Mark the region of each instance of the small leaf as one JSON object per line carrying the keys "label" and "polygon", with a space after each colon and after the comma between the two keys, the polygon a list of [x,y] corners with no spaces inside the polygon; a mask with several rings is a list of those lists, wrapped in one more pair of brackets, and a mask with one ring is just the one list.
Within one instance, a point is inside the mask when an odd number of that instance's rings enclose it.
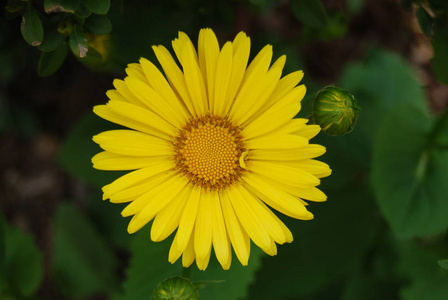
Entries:
{"label": "small leaf", "polygon": [[443,83],[448,84],[448,56],[446,55],[448,52],[448,27],[446,22],[439,22],[436,24],[433,41],[434,52],[434,56],[432,60],[432,64],[435,74],[436,72],[437,79]]}
{"label": "small leaf", "polygon": [[102,15],[106,15],[109,10],[110,6],[110,0],[85,0],[85,3],[88,8],[94,13]]}
{"label": "small leaf", "polygon": [[431,37],[432,35],[433,24],[433,20],[424,8],[420,7],[419,7],[417,11],[417,17],[422,31],[426,36]]}
{"label": "small leaf", "polygon": [[39,60],[38,67],[38,75],[42,77],[50,76],[54,73],[61,67],[64,62],[66,58],[67,52],[67,47],[65,44],[60,46],[57,50],[50,52],[43,52]]}
{"label": "small leaf", "polygon": [[103,15],[96,15],[94,14],[87,18],[84,25],[84,28],[91,33],[99,35],[104,35],[110,33],[112,29],[112,25],[108,17]]}
{"label": "small leaf", "polygon": [[64,295],[70,295],[70,298],[83,298],[89,295],[100,293],[106,294],[111,292],[115,289],[117,281],[115,273],[117,264],[115,255],[109,245],[106,244],[103,238],[96,230],[91,223],[77,208],[72,205],[64,203],[60,205],[57,211],[54,225],[55,235],[55,243],[53,257],[53,269],[54,279],[58,284],[61,290]]}
{"label": "small leaf", "polygon": [[33,295],[39,287],[43,278],[43,256],[31,237],[18,229],[10,227],[5,224],[5,263],[1,273],[8,274],[6,280],[11,289],[18,291],[23,296],[28,297]]}
{"label": "small leaf", "polygon": [[434,147],[429,139],[435,122],[428,114],[427,110],[410,102],[405,102],[394,107],[384,118],[380,125],[374,142],[372,170],[372,181],[379,205],[385,217],[396,235],[401,238],[408,238],[435,234],[445,231],[448,227],[448,203],[445,198],[448,193],[448,172],[448,149]]}
{"label": "small leaf", "polygon": [[45,11],[47,14],[52,13],[57,13],[62,12],[71,13],[73,14],[79,8],[81,1],[82,0],[44,0],[44,7]]}
{"label": "small leaf", "polygon": [[91,11],[89,9],[86,5],[84,1],[82,1],[78,9],[75,13],[75,15],[81,18],[86,18],[90,16],[91,15]]}
{"label": "small leaf", "polygon": [[88,51],[88,45],[86,36],[83,31],[82,26],[78,24],[77,23],[74,27],[73,31],[69,39],[69,44],[72,51],[75,55],[81,58],[82,58],[86,56]]}
{"label": "small leaf", "polygon": [[320,0],[292,0],[291,5],[292,11],[295,17],[306,25],[313,28],[323,28],[326,24],[326,13],[324,8]]}
{"label": "small leaf", "polygon": [[26,42],[33,46],[39,46],[42,42],[44,38],[44,33],[42,23],[37,13],[30,4],[22,19],[21,27],[21,31],[24,38]]}
{"label": "small leaf", "polygon": [[439,260],[438,263],[440,266],[441,267],[448,270],[448,259],[444,260]]}
{"label": "small leaf", "polygon": [[46,35],[44,39],[42,44],[37,47],[43,52],[49,52],[54,51],[59,48],[60,48],[64,41],[65,41],[66,37],[58,32],[55,28],[50,33]]}

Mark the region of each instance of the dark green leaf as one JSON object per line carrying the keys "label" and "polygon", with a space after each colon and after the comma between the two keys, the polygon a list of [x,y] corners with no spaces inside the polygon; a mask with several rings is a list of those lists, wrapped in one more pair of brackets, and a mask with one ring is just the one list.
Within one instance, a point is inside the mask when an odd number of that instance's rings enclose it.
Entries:
{"label": "dark green leaf", "polygon": [[60,48],[64,41],[65,41],[66,37],[58,32],[57,30],[54,30],[45,36],[43,43],[37,48],[43,52],[50,52]]}
{"label": "dark green leaf", "polygon": [[132,236],[131,255],[130,265],[127,270],[127,278],[124,284],[124,300],[150,300],[155,289],[160,282],[174,275],[180,275],[182,268],[180,261],[174,264],[168,263],[168,255],[172,239],[169,238],[161,242],[154,243],[150,239],[149,226],[147,226]]}
{"label": "dark green leaf", "polygon": [[85,3],[86,5],[93,13],[103,15],[107,14],[108,10],[109,12],[110,4],[110,0],[85,0]]}
{"label": "dark green leaf", "polygon": [[113,291],[116,287],[117,280],[116,275],[116,258],[110,246],[105,243],[101,235],[97,232],[88,219],[73,206],[69,204],[61,204],[57,211],[54,225],[55,235],[55,243],[53,257],[53,269],[54,279],[58,284],[62,293],[73,298],[82,298],[94,294],[101,293],[106,294]]}
{"label": "dark green leaf", "polygon": [[23,16],[21,26],[21,32],[26,42],[33,46],[39,46],[42,42],[44,38],[44,33],[42,23],[37,13],[33,7],[29,5],[27,10]]}
{"label": "dark green leaf", "polygon": [[75,125],[62,146],[59,155],[59,162],[63,168],[73,176],[77,177],[88,183],[97,187],[101,187],[111,182],[115,179],[125,173],[122,172],[106,171],[101,171],[97,170],[92,167],[91,158],[96,154],[102,151],[100,147],[91,140],[93,136],[103,131],[120,128],[120,126],[104,120],[97,116],[93,112],[86,115]]}
{"label": "dark green leaf", "polygon": [[[31,296],[38,290],[43,278],[43,256],[31,237],[16,228],[12,228],[5,224],[5,263],[0,274],[8,274],[5,279],[10,288],[18,294],[27,297]],[[0,275],[0,281],[2,276]]]}
{"label": "dark green leaf", "polygon": [[112,29],[112,25],[108,17],[103,15],[92,15],[87,19],[86,20],[84,26],[85,29],[91,33],[99,35],[109,34]]}
{"label": "dark green leaf", "polygon": [[256,273],[261,266],[261,260],[264,255],[261,249],[260,249],[252,243],[249,262],[247,266],[242,266],[234,254],[232,260],[232,264],[229,270],[224,271],[212,253],[210,264],[205,271],[200,271],[193,265],[192,280],[195,281],[205,281],[210,280],[219,281],[215,284],[210,284],[200,290],[200,299],[232,300],[245,299],[247,298],[249,291],[249,286],[255,282]]}
{"label": "dark green leaf", "polygon": [[314,28],[321,28],[325,26],[326,22],[326,13],[324,9],[320,0],[293,0],[290,2],[293,14],[296,18],[307,26]]}
{"label": "dark green leaf", "polygon": [[86,56],[88,51],[88,45],[86,35],[84,34],[82,26],[78,24],[77,23],[74,27],[72,34],[70,35],[69,42],[70,47],[72,51],[77,57],[82,58]]}
{"label": "dark green leaf", "polygon": [[53,74],[61,67],[64,62],[66,58],[67,52],[67,47],[65,44],[60,46],[57,50],[50,52],[42,52],[41,56],[39,60],[38,69],[38,75],[42,77],[49,76]]}
{"label": "dark green leaf", "polygon": [[424,8],[420,7],[419,7],[417,11],[417,15],[420,26],[422,31],[425,35],[429,37],[432,36],[433,22],[432,18],[429,15]]}
{"label": "dark green leaf", "polygon": [[448,203],[445,198],[448,193],[448,172],[448,150],[434,147],[428,139],[430,135],[433,122],[426,110],[409,103],[403,103],[393,108],[385,117],[379,127],[377,136],[374,142],[374,149],[372,173],[372,181],[380,207],[395,234],[402,238],[427,235],[439,233],[447,229],[448,225]]}
{"label": "dark green leaf", "polygon": [[375,233],[378,225],[373,200],[370,195],[371,191],[360,183],[353,183],[340,190],[326,191],[329,200],[325,203],[311,204],[308,209],[315,215],[315,219],[311,221],[302,221],[283,218],[296,239],[290,244],[278,246],[278,254],[274,257],[265,257],[261,270],[257,274],[257,282],[251,286],[249,299],[270,299],[274,300],[306,298],[322,290],[328,285],[335,284],[349,274],[354,267],[363,259]]}
{"label": "dark green leaf", "polygon": [[448,259],[446,260],[439,260],[438,263],[441,267],[448,270]]}
{"label": "dark green leaf", "polygon": [[81,18],[86,18],[90,16],[91,14],[91,12],[86,5],[84,1],[83,1],[76,12],[75,11],[75,15]]}
{"label": "dark green leaf", "polygon": [[438,249],[435,247],[431,247],[431,249],[419,248],[414,245],[407,243],[398,244],[399,254],[399,270],[411,281],[409,285],[405,286],[402,290],[400,299],[405,300],[420,300],[424,299],[439,300],[443,300],[447,299],[448,291],[448,271],[440,268],[436,263],[437,259],[442,253],[446,253],[446,249]]}
{"label": "dark green leaf", "polygon": [[82,0],[44,0],[44,8],[47,14],[48,13],[60,13],[58,12],[74,13],[79,8],[81,1]]}
{"label": "dark green leaf", "polygon": [[364,4],[364,0],[347,0],[347,2],[348,10],[352,13],[356,13],[360,12]]}
{"label": "dark green leaf", "polygon": [[434,50],[434,56],[432,60],[432,63],[435,74],[436,72],[437,79],[443,83],[448,84],[448,55],[447,57],[448,49],[448,25],[444,22],[438,22],[438,23],[435,29],[433,42]]}

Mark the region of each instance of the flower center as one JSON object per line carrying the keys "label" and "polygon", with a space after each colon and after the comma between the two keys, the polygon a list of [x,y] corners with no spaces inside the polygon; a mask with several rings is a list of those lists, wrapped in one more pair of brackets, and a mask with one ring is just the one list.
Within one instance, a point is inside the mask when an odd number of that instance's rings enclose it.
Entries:
{"label": "flower center", "polygon": [[215,189],[221,189],[226,187],[238,180],[245,171],[244,156],[241,155],[246,151],[243,144],[243,139],[240,133],[241,129],[227,119],[211,115],[206,116],[193,119],[186,124],[174,141],[176,169],[180,172],[188,176],[193,184]]}

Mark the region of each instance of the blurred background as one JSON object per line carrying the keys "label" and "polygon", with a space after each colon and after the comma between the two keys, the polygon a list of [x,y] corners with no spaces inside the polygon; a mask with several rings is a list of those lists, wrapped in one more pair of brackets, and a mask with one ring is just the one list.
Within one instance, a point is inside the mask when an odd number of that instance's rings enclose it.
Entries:
{"label": "blurred background", "polygon": [[287,54],[284,74],[303,69],[308,92],[299,117],[309,117],[315,93],[327,85],[337,85],[353,93],[362,109],[353,133],[333,138],[322,133],[312,141],[327,146],[327,152],[321,159],[330,165],[334,174],[322,180],[321,188],[328,196],[327,203],[311,203],[309,209],[316,215],[313,221],[299,221],[280,216],[294,234],[294,243],[278,246],[278,256],[269,257],[253,246],[249,266],[243,268],[235,258],[229,271],[223,271],[212,254],[211,264],[205,272],[192,268],[192,281],[225,280],[219,283],[210,283],[200,291],[200,299],[383,299],[425,300],[448,299],[448,116],[448,2],[444,0],[233,0],[229,1],[185,0],[148,1],[100,0],[5,0],[0,25],[0,299],[62,299],[121,300],[150,299],[157,284],[168,277],[182,274],[181,262],[171,265],[167,260],[171,238],[159,243],[150,242],[148,226],[133,236],[126,233],[127,221],[119,215],[124,206],[102,202],[101,187],[123,173],[93,170],[89,159],[100,150],[91,140],[92,135],[115,126],[93,115],[92,106],[107,102],[105,91],[112,89],[113,78],[125,78],[125,66],[144,57],[156,62],[150,46],[161,44],[169,48],[178,31],[186,32],[195,42],[200,28],[211,27],[222,44],[244,30],[252,39],[252,57],[266,44],[273,44],[275,58]]}

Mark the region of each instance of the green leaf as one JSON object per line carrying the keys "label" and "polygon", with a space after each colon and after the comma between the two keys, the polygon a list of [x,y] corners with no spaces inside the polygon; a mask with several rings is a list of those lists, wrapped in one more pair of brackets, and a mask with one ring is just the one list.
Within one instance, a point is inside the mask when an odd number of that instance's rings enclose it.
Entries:
{"label": "green leaf", "polygon": [[37,13],[33,7],[29,5],[27,10],[24,14],[22,20],[21,27],[21,31],[22,35],[26,42],[33,46],[39,46],[42,42],[44,38],[44,33],[42,23]]}
{"label": "green leaf", "polygon": [[349,185],[339,190],[326,191],[329,200],[325,203],[310,203],[309,210],[315,215],[315,219],[311,221],[304,221],[282,218],[293,234],[295,240],[290,244],[278,246],[278,255],[273,257],[265,256],[261,270],[257,274],[256,282],[251,287],[249,299],[298,299],[302,297],[308,299],[311,295],[324,290],[328,285],[336,284],[350,274],[351,270],[364,259],[378,226],[375,207],[368,188],[357,182]]}
{"label": "green leaf", "polygon": [[325,10],[320,0],[292,0],[290,3],[294,16],[300,21],[306,25],[313,28],[323,28],[326,24],[327,18]]}
{"label": "green leaf", "polygon": [[37,48],[43,52],[49,52],[54,51],[57,49],[59,49],[64,42],[66,38],[65,36],[61,34],[55,29],[50,32],[50,33],[46,35],[44,40],[42,44]]}
{"label": "green leaf", "polygon": [[420,6],[417,10],[417,15],[420,27],[422,31],[426,36],[430,37],[432,36],[433,26],[433,20],[424,8]]}
{"label": "green leaf", "polygon": [[105,171],[101,171],[94,169],[91,162],[91,158],[96,154],[102,151],[100,147],[92,141],[92,137],[100,132],[114,129],[123,128],[115,124],[104,120],[92,112],[87,114],[75,125],[62,146],[60,151],[58,160],[62,168],[73,176],[81,179],[87,183],[99,187],[106,185],[127,172]]}
{"label": "green leaf", "polygon": [[39,60],[38,67],[38,75],[42,77],[49,76],[53,74],[61,67],[64,62],[66,58],[67,52],[67,45],[61,45],[57,50],[50,52],[42,52]]}
{"label": "green leaf", "polygon": [[448,259],[446,260],[439,260],[438,263],[441,267],[448,270]]}
{"label": "green leaf", "polygon": [[10,289],[18,295],[29,297],[36,293],[43,279],[43,256],[31,237],[20,230],[16,228],[10,227],[6,224],[4,224],[5,257],[3,268],[0,269],[0,282],[3,273],[8,275],[3,279]]}
{"label": "green leaf", "polygon": [[73,31],[69,39],[69,44],[72,51],[77,57],[82,58],[86,56],[88,51],[88,45],[86,35],[84,34],[82,26],[78,24],[76,24],[73,29]]}
{"label": "green leaf", "polygon": [[263,251],[253,244],[252,243],[249,262],[247,266],[242,266],[234,254],[232,257],[232,264],[229,270],[225,271],[215,258],[213,252],[209,265],[205,271],[200,271],[194,265],[192,272],[192,279],[194,282],[199,281],[217,281],[217,284],[210,284],[200,290],[200,299],[232,300],[245,299],[247,298],[249,291],[249,286],[255,282],[256,273],[261,266],[261,260],[264,255]]}
{"label": "green leaf", "polygon": [[347,0],[347,5],[349,12],[353,13],[357,13],[360,12],[364,4],[364,0]]}
{"label": "green leaf", "polygon": [[124,284],[124,300],[150,300],[155,289],[160,282],[174,275],[180,275],[182,268],[180,261],[174,264],[168,263],[168,255],[171,243],[171,238],[155,243],[150,240],[150,228],[147,226],[132,236],[131,255],[130,264],[126,272],[127,275]]}
{"label": "green leaf", "polygon": [[62,12],[71,13],[73,14],[79,8],[81,1],[82,0],[44,0],[44,7],[45,11],[47,14],[52,13],[57,13]]}
{"label": "green leaf", "polygon": [[[158,283],[174,275],[180,275],[183,269],[181,262],[181,258],[173,265],[168,262],[168,255],[172,240],[172,238],[159,242],[155,243],[150,240],[150,227],[147,226],[134,235],[131,251],[132,255],[130,266],[127,271],[127,279],[124,284],[125,295],[124,300],[149,300]],[[253,247],[251,250],[251,255],[248,266],[243,267],[234,256],[233,258],[232,265],[228,271],[224,271],[215,258],[211,258],[210,264],[205,271],[199,271],[194,264],[189,268],[192,268],[192,282],[205,281],[211,282],[224,280],[222,282],[208,285],[199,291],[200,295],[200,299],[229,300],[235,300],[245,298],[249,284],[253,281],[256,271],[259,267],[262,253],[260,249]]]}
{"label": "green leaf", "polygon": [[86,18],[90,16],[91,14],[91,12],[86,5],[84,1],[83,1],[76,12],[75,13],[76,16],[82,18]]}
{"label": "green leaf", "polygon": [[448,149],[434,147],[429,139],[432,128],[433,121],[428,115],[427,110],[408,103],[403,103],[393,108],[385,117],[379,127],[377,136],[374,141],[374,149],[372,173],[372,181],[380,208],[395,234],[402,238],[407,238],[440,233],[448,228],[448,203],[445,198],[448,193],[448,172]]}
{"label": "green leaf", "polygon": [[109,12],[110,4],[110,0],[85,0],[85,3],[86,5],[93,13],[103,15],[107,14],[108,10]]}
{"label": "green leaf", "polygon": [[439,22],[436,24],[433,41],[434,52],[434,56],[432,60],[432,65],[435,72],[438,80],[443,83],[448,84],[448,56],[445,54],[448,53],[448,25],[444,22]]}
{"label": "green leaf", "polygon": [[81,298],[97,293],[107,294],[114,291],[117,283],[116,272],[117,265],[116,258],[110,246],[106,244],[87,218],[73,206],[64,202],[58,208],[54,224],[55,236],[55,241],[53,257],[53,271],[54,279],[58,284],[62,293],[73,298]]}
{"label": "green leaf", "polygon": [[91,33],[99,35],[104,35],[110,33],[112,29],[112,25],[108,17],[103,15],[92,15],[87,19],[86,20],[84,26],[85,29]]}
{"label": "green leaf", "polygon": [[439,300],[443,300],[447,299],[448,293],[448,271],[440,268],[436,263],[437,259],[442,253],[446,253],[446,249],[439,249],[434,247],[426,248],[420,248],[408,243],[403,243],[398,245],[399,253],[399,269],[402,273],[402,274],[410,279],[410,284],[404,287],[401,291],[401,295],[400,299],[405,300],[419,300],[424,299]]}

